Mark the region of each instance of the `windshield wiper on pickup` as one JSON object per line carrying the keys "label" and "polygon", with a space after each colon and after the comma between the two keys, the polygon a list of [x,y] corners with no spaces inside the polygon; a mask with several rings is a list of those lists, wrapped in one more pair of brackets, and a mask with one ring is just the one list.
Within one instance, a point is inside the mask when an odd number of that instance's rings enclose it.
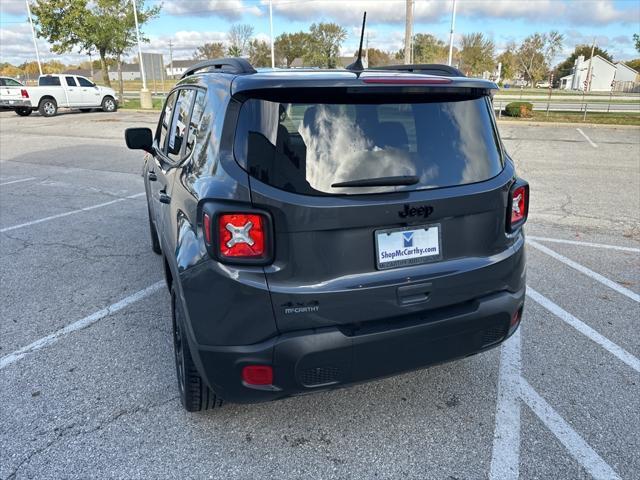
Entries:
{"label": "windshield wiper on pickup", "polygon": [[383,177],[368,179],[351,180],[349,181],[335,183],[331,185],[332,188],[341,187],[368,187],[391,186],[413,185],[419,183],[419,177],[415,176],[389,176],[387,177]]}

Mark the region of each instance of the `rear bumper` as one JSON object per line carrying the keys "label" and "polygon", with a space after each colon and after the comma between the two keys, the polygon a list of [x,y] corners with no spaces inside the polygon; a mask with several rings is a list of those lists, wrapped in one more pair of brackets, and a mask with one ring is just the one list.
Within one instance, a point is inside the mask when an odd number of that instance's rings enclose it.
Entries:
{"label": "rear bumper", "polygon": [[[258,344],[243,346],[206,347],[193,345],[194,360],[207,383],[223,398],[231,402],[246,403],[266,401],[338,387],[392,375],[468,356],[496,346],[510,336],[519,324],[511,326],[513,315],[523,307],[525,292],[525,288],[515,293],[503,291],[450,307],[407,317],[392,319],[381,324],[368,325],[366,329],[350,330],[346,328],[330,327],[294,332],[277,336]],[[252,387],[242,384],[241,369],[248,364],[272,365],[274,370],[274,384],[267,387]]]}
{"label": "rear bumper", "polygon": [[32,107],[30,100],[0,100],[0,108],[7,109],[14,109],[27,107],[28,108]]}

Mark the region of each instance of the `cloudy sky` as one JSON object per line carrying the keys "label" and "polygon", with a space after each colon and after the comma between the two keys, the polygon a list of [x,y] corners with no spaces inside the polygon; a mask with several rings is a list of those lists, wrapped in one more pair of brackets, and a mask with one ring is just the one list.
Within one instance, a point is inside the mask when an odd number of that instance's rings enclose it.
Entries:
{"label": "cloudy sky", "polygon": [[[597,45],[608,50],[617,61],[640,57],[632,44],[632,35],[640,32],[640,0],[458,0],[456,35],[479,31],[493,39],[499,52],[511,40],[518,42],[531,33],[558,30],[565,35],[565,55],[578,43],[591,43],[595,37]],[[254,26],[256,38],[269,40],[269,0],[146,0],[147,5],[162,3],[161,16],[143,28],[151,41],[143,47],[145,51],[165,53],[168,61],[169,41],[174,44],[174,59],[190,59],[195,48],[205,42],[224,41],[226,32],[232,23],[247,23]],[[350,33],[342,49],[345,54],[353,52],[357,47],[362,11],[368,11],[369,46],[386,50],[398,50],[402,45],[404,34],[405,0],[273,0],[274,20],[274,36],[284,32],[307,30],[311,23],[323,21],[339,22]],[[24,0],[0,0],[0,61],[16,63],[35,59]],[[451,0],[415,0],[415,33],[431,33],[447,41],[451,14]],[[88,58],[75,52],[57,58],[66,63],[75,63]],[[42,57],[46,60],[58,57],[50,52],[46,42],[40,38],[38,42]]]}

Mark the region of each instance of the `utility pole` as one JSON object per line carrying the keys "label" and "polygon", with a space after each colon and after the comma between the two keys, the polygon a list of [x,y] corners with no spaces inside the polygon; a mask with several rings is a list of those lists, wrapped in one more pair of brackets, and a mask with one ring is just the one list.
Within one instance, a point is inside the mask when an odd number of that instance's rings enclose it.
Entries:
{"label": "utility pole", "polygon": [[[587,91],[590,91],[591,85],[592,65],[592,61],[594,56],[596,40],[595,37],[592,45],[591,54],[587,71],[587,77],[585,81],[583,93],[583,102]],[[587,120],[586,119],[587,111],[587,105],[585,101],[584,106],[584,110],[583,121]]]}
{"label": "utility pole", "polygon": [[38,47],[37,44],[35,31],[32,19],[29,2],[28,0],[25,0],[28,15],[31,28],[32,35],[36,56],[38,66],[40,75],[43,75],[43,73],[40,60]]}
{"label": "utility pole", "polygon": [[455,27],[456,5],[456,0],[453,0],[452,11],[451,23],[450,32],[450,40],[448,60],[448,66],[452,66],[453,53],[454,31]]}
{"label": "utility pole", "polygon": [[269,11],[270,31],[270,35],[271,57],[271,67],[275,69],[275,60],[274,47],[273,26],[272,1],[272,0],[270,0],[269,3]]}
{"label": "utility pole", "polygon": [[413,33],[413,6],[414,0],[406,0],[406,21],[405,30],[404,53],[404,64],[411,64],[411,49]]}
{"label": "utility pole", "polygon": [[172,42],[170,39],[168,43],[169,44],[170,56],[170,70],[171,74],[170,75],[171,79],[174,79],[173,60],[173,55]]}

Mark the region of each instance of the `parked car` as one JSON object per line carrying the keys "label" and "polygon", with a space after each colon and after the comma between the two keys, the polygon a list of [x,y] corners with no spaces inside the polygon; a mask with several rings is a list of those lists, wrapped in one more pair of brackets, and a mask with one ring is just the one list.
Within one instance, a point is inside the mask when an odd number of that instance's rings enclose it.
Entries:
{"label": "parked car", "polygon": [[186,410],[195,411],[220,406],[222,401],[259,402],[330,389],[392,375],[475,354],[499,345],[519,327],[525,296],[525,258],[523,225],[528,217],[529,185],[516,175],[515,167],[499,138],[490,97],[497,87],[492,81],[464,77],[454,68],[443,66],[394,66],[378,70],[281,70],[257,72],[245,59],[207,61],[190,68],[167,97],[155,133],[147,128],[128,128],[125,133],[127,147],[146,151],[144,173],[152,250],[162,256],[166,283],[171,294],[173,343],[180,396]]}
{"label": "parked car", "polygon": [[78,109],[85,112],[90,111],[94,108],[100,108],[106,112],[113,112],[117,110],[118,103],[115,91],[107,87],[98,86],[83,76],[59,74],[61,75],[41,75],[38,80],[38,86],[34,87],[25,86],[7,89],[8,93],[4,93],[4,86],[0,91],[0,103],[4,104],[6,94],[7,102],[6,106],[21,116],[27,116],[37,109],[41,115],[48,117],[56,115],[59,108],[65,108]]}
{"label": "parked car", "polygon": [[0,110],[15,110],[16,108],[20,108],[26,105],[28,101],[23,97],[24,91],[24,85],[19,81],[10,77],[0,77]]}
{"label": "parked car", "polygon": [[549,88],[550,86],[550,85],[549,81],[540,81],[536,83],[536,88]]}

